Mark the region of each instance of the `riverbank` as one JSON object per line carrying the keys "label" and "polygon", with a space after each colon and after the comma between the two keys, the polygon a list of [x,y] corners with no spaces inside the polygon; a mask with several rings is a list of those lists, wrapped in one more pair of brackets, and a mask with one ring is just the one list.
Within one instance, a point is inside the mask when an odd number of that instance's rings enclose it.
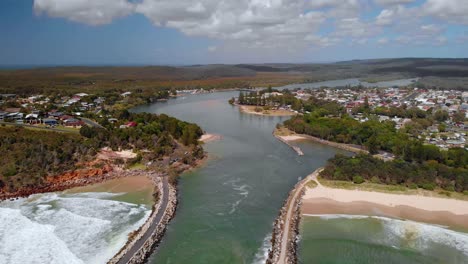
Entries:
{"label": "riverbank", "polygon": [[[242,113],[258,115],[263,116],[293,116],[297,114],[297,113],[288,110],[282,109],[275,109],[265,110],[260,105],[260,107],[248,105],[237,105]],[[262,111],[256,111],[258,107]]]}
{"label": "riverbank", "polygon": [[396,194],[357,190],[337,189],[323,186],[317,178],[313,176],[312,180],[318,184],[313,188],[306,188],[302,201],[301,214],[341,214],[382,216],[394,218],[405,219],[459,228],[468,229],[468,201],[436,197],[430,197],[418,195],[406,194]]}
{"label": "riverbank", "polygon": [[212,142],[213,141],[217,141],[222,139],[222,137],[221,135],[211,134],[206,133],[204,134],[203,134],[199,140],[200,141],[204,143]]}
{"label": "riverbank", "polygon": [[334,142],[303,134],[298,134],[294,132],[283,126],[277,127],[273,133],[276,137],[281,139],[287,142],[290,141],[304,140],[308,140],[329,146],[344,150],[358,154],[361,153],[366,154],[370,153],[368,151],[359,146],[340,143]]}

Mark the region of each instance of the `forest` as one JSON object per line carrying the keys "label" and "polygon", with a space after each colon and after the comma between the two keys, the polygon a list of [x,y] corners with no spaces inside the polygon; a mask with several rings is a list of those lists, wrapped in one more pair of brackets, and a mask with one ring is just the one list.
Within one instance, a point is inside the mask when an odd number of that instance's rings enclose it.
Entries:
{"label": "forest", "polygon": [[[97,117],[96,119],[104,128],[84,126],[80,129],[80,134],[85,137],[91,140],[101,147],[110,147],[115,150],[120,148],[127,149],[146,150],[146,153],[151,153],[154,158],[171,154],[179,141],[183,145],[198,146],[198,140],[204,132],[198,125],[182,121],[164,114],[159,115],[147,113],[131,113],[126,110],[113,113],[112,115],[117,117],[118,121],[114,123],[109,122],[107,118],[103,117]],[[121,128],[122,124],[127,127]]]}
{"label": "forest", "polygon": [[43,181],[45,176],[50,175],[58,174],[75,168],[77,163],[89,161],[96,155],[97,147],[93,142],[83,140],[81,136],[73,134],[32,130],[19,127],[0,127],[0,153],[8,153],[0,159],[0,188],[5,188],[11,192],[21,187],[35,186],[40,185]]}
{"label": "forest", "polygon": [[[0,127],[0,153],[9,153],[0,160],[0,189],[4,188],[8,191],[13,191],[19,188],[37,186],[43,183],[45,176],[58,174],[78,168],[79,164],[93,160],[100,149],[104,147],[109,147],[115,150],[124,149],[132,149],[139,154],[137,158],[149,161],[153,161],[159,158],[172,155],[181,143],[189,151],[183,158],[183,162],[189,164],[204,155],[203,148],[199,145],[198,140],[203,133],[200,127],[195,124],[187,123],[166,115],[158,115],[146,113],[130,113],[126,110],[119,112],[120,124],[113,124],[104,119],[100,119],[105,128],[83,126],[80,130],[80,135],[71,133],[63,133],[35,130],[18,127]],[[118,125],[131,122],[132,126],[122,128]]]}
{"label": "forest", "polygon": [[[432,190],[439,188],[449,191],[454,191],[468,193],[468,169],[464,167],[467,163],[454,167],[450,167],[433,160],[425,161],[421,163],[409,162],[399,159],[386,162],[368,155],[360,155],[353,157],[349,157],[342,155],[337,155],[328,161],[320,176],[326,179],[345,181],[352,181],[358,184],[367,181],[374,183],[393,185],[403,185],[411,189],[422,188],[428,190]],[[456,150],[450,155],[456,155],[461,150]]]}

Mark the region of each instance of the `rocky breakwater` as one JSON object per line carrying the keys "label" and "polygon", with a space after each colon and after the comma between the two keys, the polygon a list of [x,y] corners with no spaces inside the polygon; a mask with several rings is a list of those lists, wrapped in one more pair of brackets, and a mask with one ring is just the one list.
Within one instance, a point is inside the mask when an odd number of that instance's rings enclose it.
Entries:
{"label": "rocky breakwater", "polygon": [[109,264],[140,263],[144,263],[154,249],[160,242],[165,232],[167,226],[169,222],[175,215],[177,204],[177,191],[176,187],[168,183],[167,175],[160,177],[152,177],[155,183],[157,191],[159,194],[158,200],[153,207],[153,210],[150,216],[142,227],[141,227],[130,236],[126,245],[108,262]]}
{"label": "rocky breakwater", "polygon": [[275,138],[276,138],[293,149],[299,156],[303,156],[304,154],[301,149],[300,147],[296,146],[295,146],[292,144],[287,140],[283,138],[282,137],[275,134],[273,134]]}
{"label": "rocky breakwater", "polygon": [[294,188],[290,192],[283,206],[280,210],[279,214],[273,225],[273,229],[271,242],[271,246],[266,263],[269,264],[293,264],[297,263],[297,241],[299,233],[299,226],[301,218],[300,210],[301,206],[302,198],[305,192],[304,188],[308,182],[316,177],[321,170],[322,169],[318,169],[304,179],[297,183]]}

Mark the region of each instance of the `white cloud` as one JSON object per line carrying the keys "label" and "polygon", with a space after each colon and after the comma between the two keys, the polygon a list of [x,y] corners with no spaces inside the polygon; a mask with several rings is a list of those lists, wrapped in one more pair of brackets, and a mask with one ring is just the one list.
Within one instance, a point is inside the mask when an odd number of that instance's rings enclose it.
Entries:
{"label": "white cloud", "polygon": [[389,40],[386,38],[381,38],[377,40],[377,43],[381,45],[384,45],[389,43]]}
{"label": "white cloud", "polygon": [[449,21],[447,22],[455,23],[468,24],[468,2],[465,0],[428,0],[422,7],[424,15],[429,15],[440,19],[444,21]]}
{"label": "white cloud", "polygon": [[360,20],[361,19],[354,17],[356,18],[347,18],[341,19],[336,22],[336,31],[332,34],[339,36],[345,37],[346,36],[354,38],[360,38],[369,36],[373,36],[379,33],[381,30],[372,23],[365,22]]}
{"label": "white cloud", "polygon": [[375,0],[376,3],[380,5],[386,6],[397,5],[408,4],[413,2],[416,0]]}
{"label": "white cloud", "polygon": [[[390,36],[400,36],[392,39],[400,43],[425,44],[438,45],[448,41],[444,34],[447,23],[468,24],[468,0],[426,0],[422,4],[414,0],[243,0],[74,0],[34,0],[34,9],[36,13],[92,25],[100,25],[110,23],[114,19],[134,14],[140,14],[148,18],[155,26],[173,28],[189,36],[200,36],[219,40],[216,47],[207,47],[208,51],[214,51],[239,49],[304,50],[310,47],[325,47],[347,42],[354,45],[366,45],[378,36],[377,44],[385,44]],[[380,13],[375,19],[365,19],[364,13],[370,11]],[[320,31],[325,26],[327,34]]]}
{"label": "white cloud", "polygon": [[113,19],[126,16],[134,12],[134,5],[126,0],[47,0],[35,0],[33,8],[36,14],[42,14],[44,13],[51,17],[65,18],[73,21],[91,25],[99,25],[111,23]]}

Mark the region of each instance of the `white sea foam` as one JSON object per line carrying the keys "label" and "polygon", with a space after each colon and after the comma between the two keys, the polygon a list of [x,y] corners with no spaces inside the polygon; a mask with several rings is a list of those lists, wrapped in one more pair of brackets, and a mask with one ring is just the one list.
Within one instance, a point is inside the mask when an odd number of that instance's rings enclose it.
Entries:
{"label": "white sea foam", "polygon": [[270,232],[264,239],[262,245],[258,250],[254,258],[253,263],[254,264],[261,264],[265,263],[268,257],[269,250],[271,247],[271,243],[272,235]]}
{"label": "white sea foam", "polygon": [[457,250],[468,256],[468,234],[454,231],[443,226],[421,223],[415,221],[394,219],[380,216],[351,215],[337,214],[325,215],[327,214],[305,214],[303,216],[318,217],[324,220],[343,219],[363,219],[370,218],[382,221],[384,230],[385,237],[384,241],[379,241],[382,243],[398,247],[401,246],[409,247],[419,251],[428,250],[432,245],[437,244],[448,246]]}
{"label": "white sea foam", "polygon": [[407,221],[385,218],[378,218],[385,221],[384,227],[386,232],[389,236],[389,239],[403,238],[409,244],[405,245],[419,250],[427,250],[433,244],[439,244],[454,248],[461,252],[468,257],[468,234],[455,231],[434,225],[420,223],[412,221]]}
{"label": "white sea foam", "polygon": [[355,215],[337,214],[303,214],[303,216],[314,217],[318,217],[324,220],[341,219],[363,219],[373,217],[371,216],[359,215]]}
{"label": "white sea foam", "polygon": [[104,200],[113,197],[117,194],[104,193],[58,194],[51,193],[32,196],[27,199],[21,199],[0,203],[0,255],[0,264],[4,260],[9,263],[105,263],[110,258],[125,244],[128,234],[142,225],[151,212],[143,206],[118,201]]}

